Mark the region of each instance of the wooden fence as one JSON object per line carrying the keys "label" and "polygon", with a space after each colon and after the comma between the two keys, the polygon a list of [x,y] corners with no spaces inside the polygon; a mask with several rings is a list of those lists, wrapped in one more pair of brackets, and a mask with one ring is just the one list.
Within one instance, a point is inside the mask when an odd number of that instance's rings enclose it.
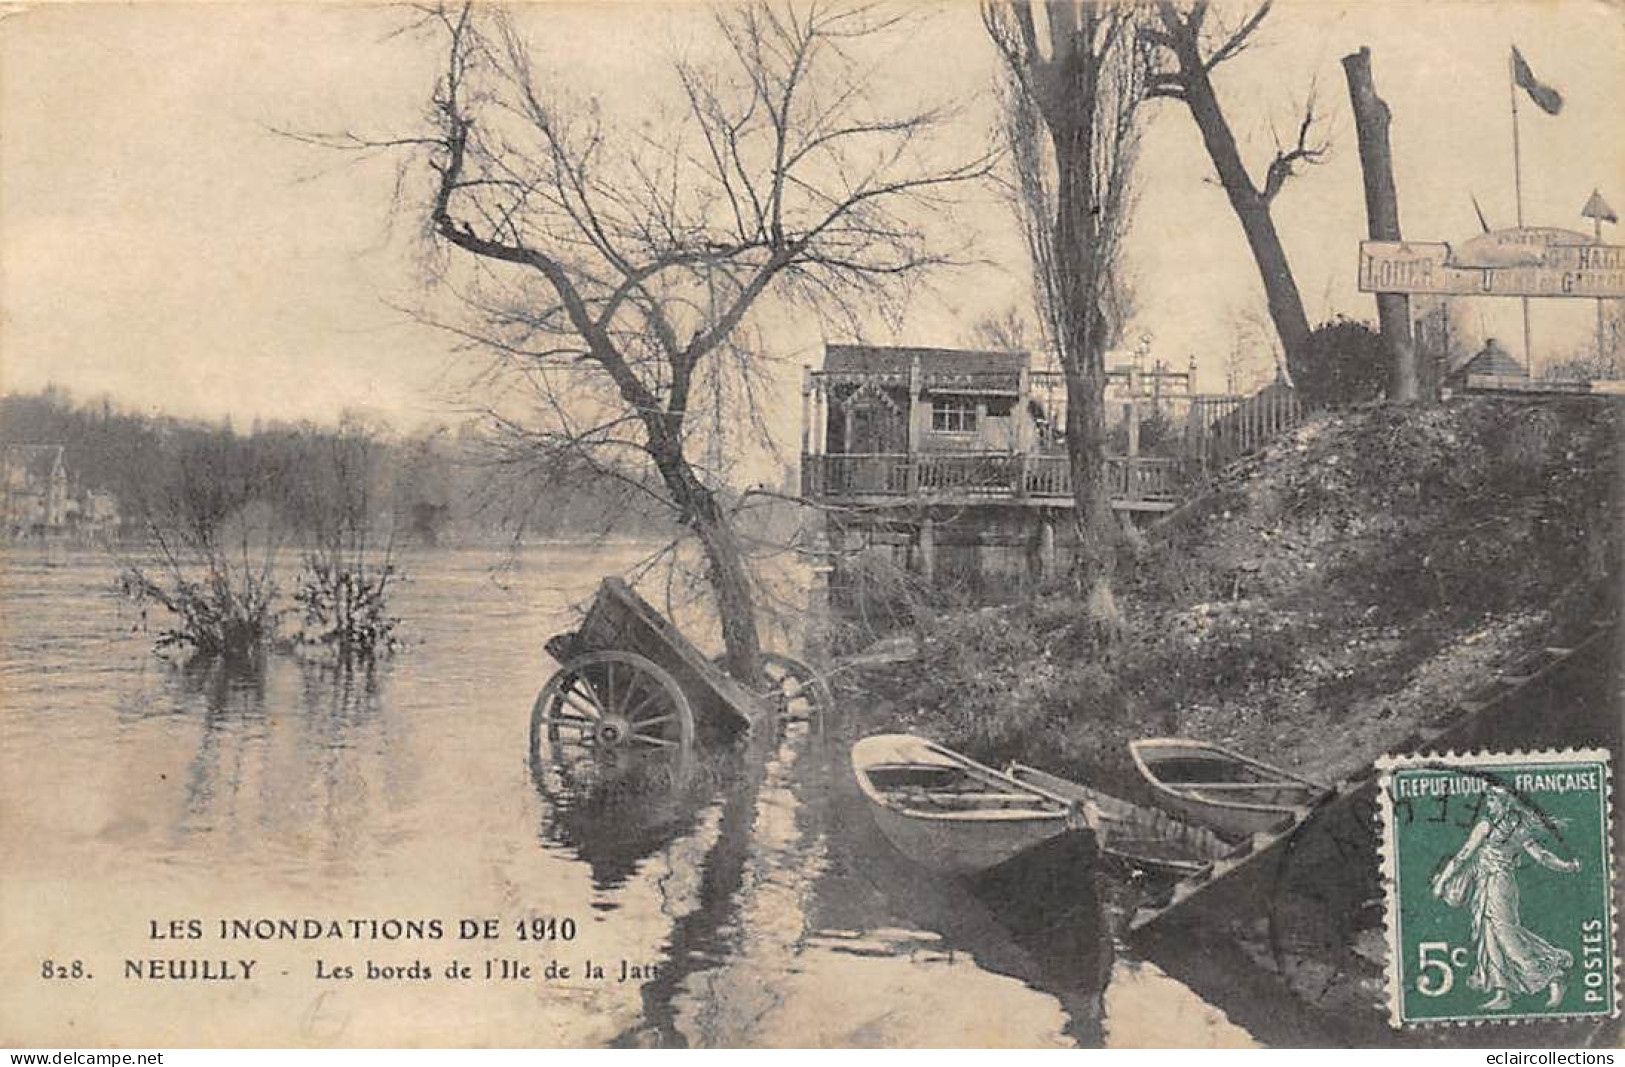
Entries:
{"label": "wooden fence", "polygon": [[1200,476],[1206,476],[1255,451],[1271,440],[1302,422],[1304,410],[1295,390],[1278,382],[1253,395],[1204,395],[1191,398],[1185,445],[1186,454]]}

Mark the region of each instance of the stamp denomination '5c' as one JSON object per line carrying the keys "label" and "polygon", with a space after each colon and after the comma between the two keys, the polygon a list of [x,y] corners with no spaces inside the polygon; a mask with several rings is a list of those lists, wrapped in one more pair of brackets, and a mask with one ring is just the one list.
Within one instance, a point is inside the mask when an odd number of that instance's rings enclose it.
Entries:
{"label": "stamp denomination '5c'", "polygon": [[1609,754],[1600,750],[1392,757],[1382,761],[1381,812],[1387,903],[1389,1009],[1393,1025],[1608,1017],[1618,1012],[1618,950],[1611,891]]}

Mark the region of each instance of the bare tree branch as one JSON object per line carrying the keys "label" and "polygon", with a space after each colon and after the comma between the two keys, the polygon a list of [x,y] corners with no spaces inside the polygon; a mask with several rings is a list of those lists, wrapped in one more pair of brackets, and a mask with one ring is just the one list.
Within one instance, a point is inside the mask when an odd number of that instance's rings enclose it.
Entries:
{"label": "bare tree branch", "polygon": [[[454,251],[446,269],[471,275],[461,302],[471,322],[442,328],[461,345],[479,345],[500,368],[500,381],[534,401],[524,412],[493,403],[487,415],[532,467],[562,464],[633,482],[663,498],[700,544],[734,667],[753,672],[758,641],[740,540],[717,494],[726,492],[726,463],[691,451],[767,430],[757,410],[763,358],[751,338],[752,317],[765,301],[782,298],[854,318],[858,306],[888,307],[905,297],[913,277],[955,259],[928,238],[958,192],[983,179],[997,163],[996,153],[961,154],[937,135],[952,113],[942,107],[888,108],[869,92],[871,75],[886,71],[868,40],[900,22],[871,4],[832,5],[819,0],[756,0],[717,11],[714,26],[722,47],[715,64],[673,63],[677,110],[641,128],[624,129],[589,100],[574,100],[560,78],[537,62],[524,34],[528,11],[432,4],[420,16],[443,35],[444,57],[423,135],[374,142],[344,134],[311,142],[346,150],[412,152],[433,183],[424,215],[437,246]],[[723,418],[719,404],[745,408],[746,418]]]}
{"label": "bare tree branch", "polygon": [[[1250,39],[1268,15],[1275,0],[1264,0],[1233,32],[1216,47],[1212,49],[1204,63],[1204,68],[1210,72],[1218,65],[1234,57],[1246,49]],[[1192,27],[1199,31],[1201,27],[1199,18]],[[1205,4],[1199,5],[1199,9],[1205,10]]]}
{"label": "bare tree branch", "polygon": [[1315,87],[1311,86],[1298,129],[1296,143],[1291,149],[1283,150],[1277,137],[1275,156],[1267,168],[1262,196],[1266,203],[1272,202],[1288,179],[1297,173],[1298,164],[1313,165],[1322,162],[1330,149],[1329,140],[1323,137],[1311,144],[1309,140],[1313,128],[1317,121]]}

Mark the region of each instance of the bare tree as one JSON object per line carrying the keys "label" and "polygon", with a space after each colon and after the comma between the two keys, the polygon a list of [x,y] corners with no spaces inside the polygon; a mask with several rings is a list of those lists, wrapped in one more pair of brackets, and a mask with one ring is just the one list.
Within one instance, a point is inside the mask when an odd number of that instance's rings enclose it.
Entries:
{"label": "bare tree", "polygon": [[1067,391],[1066,437],[1075,502],[1073,576],[1094,617],[1114,629],[1118,618],[1111,582],[1117,529],[1106,479],[1105,352],[1120,321],[1113,313],[1120,305],[1120,249],[1134,195],[1133,172],[1141,132],[1136,113],[1146,87],[1145,49],[1135,29],[1141,13],[1137,5],[1099,0],[1053,0],[1036,12],[1030,0],[988,1],[982,10],[986,29],[1006,61],[1012,84],[1007,100],[1017,203],[1025,214],[1025,230],[1034,267],[1039,312],[1058,349]]}
{"label": "bare tree", "polygon": [[915,274],[951,259],[927,244],[927,228],[956,188],[983,178],[993,161],[988,155],[954,156],[936,137],[951,112],[938,107],[889,112],[869,93],[868,41],[897,24],[868,6],[757,2],[716,12],[716,61],[674,60],[675,113],[654,115],[639,127],[616,128],[595,101],[571,100],[559,78],[539,69],[519,25],[499,8],[432,7],[426,21],[444,37],[445,67],[434,90],[428,135],[395,142],[329,136],[324,142],[357,149],[396,144],[418,149],[433,181],[426,215],[433,238],[452,251],[447,278],[468,312],[450,327],[528,389],[525,404],[494,405],[537,469],[591,470],[659,498],[699,544],[733,673],[747,679],[758,673],[760,637],[744,545],[731,520],[727,487],[704,463],[705,436],[760,422],[757,394],[766,372],[740,334],[768,296],[855,319],[858,309],[901,297]]}
{"label": "bare tree", "polygon": [[1255,182],[1243,159],[1230,123],[1220,104],[1210,77],[1216,68],[1247,50],[1272,8],[1275,0],[1265,0],[1233,26],[1224,26],[1211,16],[1208,0],[1185,3],[1157,0],[1157,25],[1142,27],[1142,38],[1159,49],[1159,69],[1150,77],[1149,96],[1182,101],[1188,108],[1230,203],[1242,227],[1263,283],[1268,309],[1289,363],[1300,359],[1310,333],[1304,306],[1270,210],[1276,197],[1301,166],[1322,162],[1330,147],[1311,87],[1293,140],[1286,141],[1276,132],[1274,156],[1264,169],[1262,182]]}
{"label": "bare tree", "polygon": [[1019,306],[1012,304],[999,311],[983,315],[971,324],[967,332],[968,343],[977,349],[1005,352],[1029,352],[1047,347],[1047,331],[1040,327],[1036,337],[1030,323],[1030,318]]}

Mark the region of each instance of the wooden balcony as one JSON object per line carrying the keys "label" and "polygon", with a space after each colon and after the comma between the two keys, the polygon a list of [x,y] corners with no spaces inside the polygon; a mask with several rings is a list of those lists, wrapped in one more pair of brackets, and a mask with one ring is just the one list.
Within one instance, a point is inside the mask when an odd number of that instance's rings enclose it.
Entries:
{"label": "wooden balcony", "polygon": [[[993,503],[1061,507],[1072,506],[1073,496],[1067,456],[999,452],[974,453],[891,453],[802,455],[802,495],[820,502],[870,506],[912,503],[958,505]],[[1175,507],[1182,482],[1181,461],[1162,457],[1108,457],[1107,474],[1114,507],[1120,510],[1165,511]]]}

